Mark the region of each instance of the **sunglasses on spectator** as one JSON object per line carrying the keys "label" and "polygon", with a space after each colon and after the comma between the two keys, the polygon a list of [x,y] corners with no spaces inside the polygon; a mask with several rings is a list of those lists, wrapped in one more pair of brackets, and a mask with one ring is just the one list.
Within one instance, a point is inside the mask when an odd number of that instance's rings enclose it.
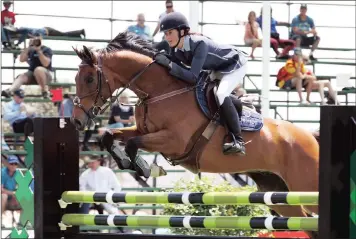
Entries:
{"label": "sunglasses on spectator", "polygon": [[10,165],[19,165],[16,163],[10,163]]}
{"label": "sunglasses on spectator", "polygon": [[165,7],[168,9],[174,7],[171,5],[169,5]]}

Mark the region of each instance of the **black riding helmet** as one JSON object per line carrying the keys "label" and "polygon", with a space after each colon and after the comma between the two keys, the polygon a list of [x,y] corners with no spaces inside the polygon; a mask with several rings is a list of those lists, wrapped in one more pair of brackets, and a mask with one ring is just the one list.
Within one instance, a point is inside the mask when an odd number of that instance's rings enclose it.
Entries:
{"label": "black riding helmet", "polygon": [[160,31],[164,31],[163,32],[173,29],[181,30],[184,29],[190,29],[190,27],[188,21],[184,15],[178,12],[172,12],[163,17],[163,18],[160,23]]}
{"label": "black riding helmet", "polygon": [[[184,15],[178,12],[172,12],[163,17],[163,18],[160,23],[160,31],[166,32],[166,31],[174,29],[178,30],[179,38],[178,42],[177,43],[173,48],[176,48],[178,45],[180,41],[181,37],[185,36],[190,28],[188,21]],[[185,30],[184,34],[182,36],[180,30]]]}

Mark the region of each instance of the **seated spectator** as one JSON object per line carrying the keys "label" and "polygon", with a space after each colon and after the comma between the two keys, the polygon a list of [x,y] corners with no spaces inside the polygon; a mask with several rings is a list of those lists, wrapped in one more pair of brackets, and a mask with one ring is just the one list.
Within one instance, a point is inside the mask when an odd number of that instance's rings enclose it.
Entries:
{"label": "seated spectator", "polygon": [[71,117],[72,115],[73,110],[74,106],[73,100],[71,98],[68,94],[64,94],[63,97],[63,101],[58,103],[57,108],[58,106],[58,115],[61,117]]}
{"label": "seated spectator", "polygon": [[[85,159],[85,163],[87,164],[88,168],[80,175],[79,182],[80,191],[88,191],[107,192],[112,191],[116,193],[121,192],[121,186],[118,179],[113,171],[109,167],[100,166],[100,157],[97,155],[93,155],[91,158],[87,157]],[[107,203],[103,203],[102,205],[105,210],[110,214],[118,214],[118,208],[111,204]],[[80,213],[88,214],[91,204],[89,203],[83,203],[79,209]]]}
{"label": "seated spectator", "polygon": [[[272,7],[271,9],[271,37],[270,42],[271,40],[271,46],[276,54],[276,58],[279,59],[288,59],[289,57],[289,51],[295,48],[295,41],[291,40],[287,40],[281,39],[276,27],[278,25],[284,25],[288,26],[289,25],[287,22],[283,22],[277,21],[272,17]],[[262,31],[262,21],[263,19],[262,14],[262,10],[264,9],[261,9],[260,15],[256,20],[258,23]],[[283,47],[283,51],[280,53],[278,49],[278,47]]]}
{"label": "seated spectator", "polygon": [[317,34],[314,22],[312,18],[306,15],[307,9],[307,5],[305,4],[301,4],[300,10],[300,14],[293,19],[291,25],[292,29],[291,34],[291,39],[295,40],[296,42],[296,47],[308,47],[312,45],[311,51],[309,56],[310,60],[316,60],[316,58],[314,58],[313,54],[316,48],[317,48],[320,41],[320,37]]}
{"label": "seated spectator", "polygon": [[12,4],[12,1],[10,0],[4,0],[3,2],[4,10],[1,11],[1,37],[4,48],[14,48],[11,41],[9,30],[10,30],[14,29],[15,17],[15,13],[9,10]]}
{"label": "seated spectator", "polygon": [[[311,76],[313,78],[312,85],[312,90],[318,90],[320,94],[321,100],[321,105],[332,104],[339,105],[339,101],[338,100],[337,95],[331,84],[330,80],[317,80],[317,78],[314,73],[310,70],[307,69],[307,74]],[[307,64],[309,60],[307,56],[303,55],[303,61],[305,65]],[[329,97],[325,98],[324,89],[325,87],[328,88],[328,96]],[[328,103],[329,99],[330,97],[332,103]]]}
{"label": "seated spectator", "polygon": [[247,92],[244,88],[240,87],[237,87],[233,90],[232,95],[234,95],[239,98],[247,94]]}
{"label": "seated spectator", "polygon": [[145,17],[143,13],[141,13],[137,15],[137,23],[136,25],[132,25],[128,27],[127,31],[132,32],[142,37],[143,39],[148,40],[152,40],[149,27],[145,25]]}
{"label": "seated spectator", "polygon": [[17,186],[16,179],[15,181],[15,176],[17,172],[17,168],[19,164],[19,162],[16,156],[9,156],[8,161],[8,165],[7,167],[3,167],[1,171],[1,211],[2,215],[8,207],[19,207],[19,203],[17,202],[15,194]]}
{"label": "seated spectator", "polygon": [[[302,52],[300,48],[294,49],[294,54],[292,58],[287,61],[285,66],[280,69],[277,75],[277,80],[276,85],[283,89],[289,90],[293,89],[297,90],[301,105],[302,104],[310,104],[310,95],[313,85],[313,83],[316,79],[308,73],[304,66]],[[302,87],[306,88],[307,94],[307,98],[305,102],[302,95]]]}
{"label": "seated spectator", "polygon": [[129,104],[129,98],[127,94],[122,94],[119,98],[119,104],[117,104],[113,106],[111,115],[109,119],[109,127],[112,128],[128,127],[134,125],[135,121],[134,113],[134,109],[132,106],[126,105]]}
{"label": "seated spectator", "polygon": [[127,127],[134,125],[135,124],[134,109],[132,106],[122,105],[123,104],[127,104],[129,103],[128,98],[128,94],[127,96],[124,92],[119,98],[119,102],[118,104],[114,104],[111,110],[111,114],[108,121],[108,125],[105,127],[99,129],[99,134],[103,134],[108,127],[110,129]]}
{"label": "seated spectator", "polygon": [[19,40],[18,41],[15,46],[18,46],[28,38],[32,38],[35,36],[61,36],[66,37],[81,38],[85,38],[86,34],[84,29],[72,31],[62,32],[53,28],[49,27],[37,28],[19,27],[21,28],[17,28],[15,33],[20,34]]}
{"label": "seated spectator", "polygon": [[250,56],[253,60],[255,58],[253,54],[256,48],[257,47],[261,46],[262,42],[262,39],[259,38],[258,33],[258,28],[259,26],[257,22],[256,21],[256,13],[253,11],[251,11],[248,16],[248,21],[246,25],[245,26],[245,31],[244,40],[245,44],[252,47],[252,50]]}
{"label": "seated spectator", "polygon": [[[1,162],[5,167],[9,166],[8,159],[12,157],[16,157],[19,161],[19,162],[23,163],[22,160],[15,155],[9,155],[1,154]],[[7,143],[3,134],[1,134],[1,151],[4,152],[11,150],[11,149]]]}
{"label": "seated spectator", "polygon": [[35,109],[27,105],[23,102],[25,97],[23,89],[19,89],[14,92],[13,100],[5,104],[3,110],[3,116],[4,120],[8,121],[12,127],[15,133],[24,133],[26,137],[30,135],[33,131],[33,118],[35,115]]}
{"label": "seated spectator", "polygon": [[42,41],[41,37],[36,36],[30,40],[29,48],[25,48],[20,55],[20,62],[27,62],[29,65],[28,71],[25,73],[18,76],[15,80],[10,88],[2,92],[2,96],[9,98],[12,92],[20,88],[24,84],[38,84],[41,88],[43,97],[47,99],[49,95],[48,93],[47,84],[52,80],[52,76],[50,71],[54,70],[52,68],[52,50],[48,47],[42,45]]}

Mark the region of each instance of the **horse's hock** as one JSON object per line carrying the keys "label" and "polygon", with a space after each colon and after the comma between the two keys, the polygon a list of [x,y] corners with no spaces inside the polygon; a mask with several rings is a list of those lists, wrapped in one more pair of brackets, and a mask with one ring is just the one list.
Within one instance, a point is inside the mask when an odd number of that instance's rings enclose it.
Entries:
{"label": "horse's hock", "polygon": [[[302,229],[310,231],[318,230],[319,236],[314,238],[330,239],[341,238],[356,238],[356,195],[355,191],[356,171],[356,107],[332,107],[328,106],[321,109],[320,167],[319,218],[280,218],[276,217],[256,218],[241,218],[237,217],[223,218],[205,217],[201,218],[171,217],[152,218],[125,216],[116,216],[109,218],[105,215],[98,217],[87,215],[78,215],[78,201],[122,201],[133,197],[112,194],[107,195],[90,192],[89,195],[83,192],[63,193],[67,191],[79,191],[79,179],[78,162],[79,154],[78,133],[66,118],[65,128],[60,128],[59,118],[35,118],[34,160],[35,188],[35,238],[101,238],[107,236],[129,238],[142,238],[137,235],[103,234],[90,234],[80,233],[78,225],[101,225],[105,224],[122,226],[133,221],[137,222],[136,226],[149,225],[157,227],[181,226],[200,227],[204,225],[225,228],[234,225],[243,227],[244,229],[255,228],[262,225],[269,229],[286,229],[295,230]],[[255,203],[276,204],[283,203],[315,205],[316,194],[306,194],[301,192],[286,193],[277,193],[269,192],[264,194],[244,195],[235,196],[245,204]],[[154,193],[147,198],[142,193],[134,193],[140,201],[146,203],[155,198],[160,202],[166,200],[175,203],[200,203],[205,202],[218,204],[228,199],[214,195],[199,195],[191,196],[187,194],[165,195]],[[67,205],[65,209],[61,209],[58,202],[61,198],[72,204]],[[26,230],[18,231],[13,232],[25,234]],[[65,229],[61,232],[59,224]],[[157,220],[163,222],[157,224]],[[51,137],[55,134],[56,138]]]}

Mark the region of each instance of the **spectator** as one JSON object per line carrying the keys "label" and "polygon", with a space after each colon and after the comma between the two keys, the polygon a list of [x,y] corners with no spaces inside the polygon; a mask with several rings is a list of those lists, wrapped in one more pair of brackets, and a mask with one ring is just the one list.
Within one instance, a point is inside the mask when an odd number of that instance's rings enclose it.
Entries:
{"label": "spectator", "polygon": [[8,157],[8,165],[7,167],[3,167],[1,171],[1,210],[2,216],[8,206],[9,207],[14,206],[18,207],[20,205],[19,204],[16,199],[15,194],[17,186],[16,179],[15,181],[15,176],[17,172],[17,169],[19,162],[16,156],[12,155]]}
{"label": "spectator", "polygon": [[18,76],[10,88],[2,92],[2,96],[9,98],[11,93],[19,88],[23,84],[34,84],[38,83],[40,86],[42,91],[42,95],[44,98],[48,98],[47,84],[52,80],[52,76],[50,71],[54,70],[52,68],[52,50],[48,47],[42,45],[41,37],[36,36],[30,40],[29,48],[25,48],[22,52],[20,56],[20,62],[27,62],[29,65],[28,71],[25,73]]}
{"label": "spectator", "polygon": [[120,96],[119,100],[119,104],[114,104],[111,110],[111,113],[108,121],[108,125],[105,127],[99,129],[99,134],[103,134],[104,132],[107,128],[111,129],[116,128],[121,128],[130,126],[134,124],[135,122],[134,112],[134,108],[131,106],[124,105],[129,103],[128,99],[128,95],[124,93]]}
{"label": "spectator", "polygon": [[113,106],[111,116],[110,116],[108,124],[110,125],[110,129],[111,128],[127,127],[132,125],[135,123],[134,112],[134,108],[131,106],[126,105],[129,104],[129,99],[127,94],[122,94],[119,98],[119,104],[117,104]]}
{"label": "spectator", "polygon": [[253,60],[255,58],[254,55],[253,55],[256,48],[256,47],[261,46],[262,42],[258,35],[258,24],[256,21],[256,13],[253,11],[251,11],[248,15],[248,21],[246,25],[245,26],[245,33],[244,40],[245,44],[252,47],[252,50],[250,56]]}
{"label": "spectator", "polygon": [[21,28],[16,29],[16,33],[20,34],[19,40],[18,41],[15,46],[18,46],[23,42],[29,37],[31,38],[34,36],[61,36],[66,37],[81,38],[85,38],[86,34],[84,29],[80,30],[70,31],[66,32],[62,32],[53,28],[49,27],[37,28],[19,27]]}
{"label": "spectator", "polygon": [[25,97],[23,89],[19,89],[14,92],[13,100],[4,104],[3,115],[4,120],[8,121],[12,127],[15,133],[24,133],[26,137],[33,132],[33,119],[32,119],[35,115],[35,109],[27,105],[23,102]]}
{"label": "spectator", "polygon": [[[306,68],[305,70],[302,54],[301,48],[297,48],[294,50],[294,54],[291,59],[287,60],[286,65],[279,70],[277,77],[277,84],[280,88],[288,90],[295,89],[297,90],[301,104],[310,105],[310,94],[313,86],[313,82],[316,80],[314,77],[307,73]],[[302,93],[302,87],[306,88],[307,93],[307,97],[306,101],[303,100]]]}
{"label": "spectator", "polygon": [[[312,90],[318,90],[320,94],[321,100],[321,105],[326,105],[328,101],[331,98],[330,104],[340,105],[338,100],[337,95],[331,84],[330,80],[317,80],[317,78],[314,73],[310,70],[306,69],[307,73],[306,74],[313,78],[312,85]],[[306,64],[310,61],[309,60],[307,56],[303,55],[303,63]],[[328,88],[328,96],[329,97],[325,98],[324,89],[325,87]]]}
{"label": "spectator", "polygon": [[[108,167],[100,166],[100,157],[95,154],[92,158],[86,157],[84,162],[88,164],[88,169],[83,172],[80,176],[79,181],[80,191],[88,191],[107,192],[112,191],[117,193],[121,191],[121,186],[114,172]],[[111,204],[107,203],[103,203],[102,205],[105,210],[110,214],[118,214],[118,208]],[[80,213],[88,214],[91,204],[87,203],[83,203],[79,209]]]}
{"label": "spectator", "polygon": [[314,58],[313,54],[316,48],[317,48],[320,41],[320,37],[317,34],[315,26],[313,19],[306,15],[307,9],[307,5],[305,4],[301,4],[300,10],[300,14],[293,19],[292,21],[291,28],[292,26],[291,39],[292,39],[296,41],[296,47],[309,47],[311,44],[312,46],[309,56],[310,60],[316,60],[316,58]]}
{"label": "spectator", "polygon": [[142,37],[143,39],[148,40],[152,40],[150,33],[150,31],[149,27],[145,25],[145,17],[143,13],[141,13],[137,15],[137,23],[136,25],[132,25],[128,27],[127,31],[132,32]]}
{"label": "spectator", "polygon": [[[174,12],[173,3],[173,1],[171,0],[166,0],[165,4],[166,6],[166,11],[161,14],[160,14],[158,22],[155,30],[152,36],[153,37],[159,32],[160,28],[160,23],[163,17],[168,14],[172,12]],[[167,52],[165,53],[170,53],[170,49],[169,45],[163,35],[162,40],[162,41],[154,45],[154,46],[158,51],[162,51],[163,50]]]}
{"label": "spectator", "polygon": [[[1,134],[1,152],[10,150],[10,148],[6,142],[5,138],[3,134]],[[11,156],[7,156],[3,154],[1,154],[1,162],[6,168],[8,165],[8,161],[7,159]]]}
{"label": "spectator", "polygon": [[236,87],[233,92],[233,96],[234,95],[239,98],[247,94],[247,92],[244,88],[240,87]]}
{"label": "spectator", "polygon": [[[281,39],[276,27],[278,25],[283,25],[288,26],[289,24],[290,23],[277,21],[272,17],[272,7],[271,9],[271,36],[270,40],[271,42],[271,46],[276,54],[276,58],[279,59],[288,59],[289,57],[289,51],[295,48],[295,41],[291,40],[287,40]],[[263,8],[262,7],[260,14],[260,15],[256,20],[258,23],[262,31],[262,19],[263,21],[262,12]],[[283,47],[283,49],[282,53],[279,52],[278,47]]]}
{"label": "spectator", "polygon": [[64,94],[63,97],[63,101],[58,103],[58,115],[61,117],[71,117],[72,115],[73,110],[74,106],[73,100],[71,98],[68,94]]}
{"label": "spectator", "polygon": [[13,48],[10,37],[9,32],[9,30],[13,30],[14,29],[15,17],[15,13],[9,10],[12,4],[12,1],[10,0],[4,0],[3,2],[4,10],[1,11],[1,37],[4,48],[9,48],[9,47]]}
{"label": "spectator", "polygon": [[[1,163],[6,167],[8,167],[9,166],[8,159],[12,157],[18,158],[19,162],[23,163],[22,160],[15,155],[9,155],[1,154]],[[4,152],[11,150],[11,149],[8,145],[3,134],[1,136],[1,151]]]}

